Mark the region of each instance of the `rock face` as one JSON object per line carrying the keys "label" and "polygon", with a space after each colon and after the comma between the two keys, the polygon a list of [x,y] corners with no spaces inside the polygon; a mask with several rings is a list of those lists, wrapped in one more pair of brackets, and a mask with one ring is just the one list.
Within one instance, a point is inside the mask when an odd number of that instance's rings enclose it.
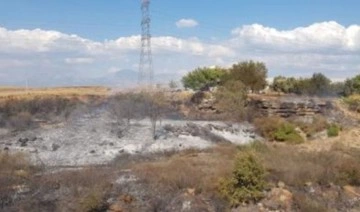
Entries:
{"label": "rock face", "polygon": [[195,105],[197,110],[200,111],[208,113],[218,113],[219,111],[215,108],[214,103],[215,105],[215,98],[212,92],[210,91],[199,91],[193,95],[190,101]]}
{"label": "rock face", "polygon": [[278,116],[286,118],[293,116],[313,116],[317,114],[323,114],[328,110],[332,109],[332,104],[330,100],[326,99],[313,98],[293,96],[288,96],[272,98],[267,98],[259,96],[252,96],[249,101],[251,105],[260,110],[263,115],[268,116]]}

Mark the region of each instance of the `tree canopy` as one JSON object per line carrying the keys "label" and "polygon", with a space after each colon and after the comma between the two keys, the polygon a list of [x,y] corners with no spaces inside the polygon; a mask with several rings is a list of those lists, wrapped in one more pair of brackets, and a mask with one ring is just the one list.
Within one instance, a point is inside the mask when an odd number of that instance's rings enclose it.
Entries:
{"label": "tree canopy", "polygon": [[360,94],[360,75],[358,75],[354,77],[345,81],[344,90],[344,95],[348,96],[352,94]]}
{"label": "tree canopy", "polygon": [[265,88],[267,84],[266,77],[267,79],[267,73],[268,71],[264,63],[260,62],[248,61],[244,61],[246,62],[240,62],[236,64],[235,64],[230,68],[228,76],[226,76],[226,80],[234,80],[242,82],[248,91],[255,92],[257,92]]}
{"label": "tree canopy", "polygon": [[182,79],[183,86],[186,88],[190,88],[194,90],[198,90],[208,85],[211,86],[216,85],[221,79],[225,73],[225,70],[222,69],[218,67],[213,68],[205,67],[201,67],[203,68],[198,68],[184,76]]}
{"label": "tree canopy", "polygon": [[288,78],[281,76],[275,77],[271,86],[274,91],[288,93],[292,93],[300,95],[320,96],[337,95],[343,92],[343,83],[332,83],[331,80],[324,75],[320,73],[314,73],[311,78],[296,78],[298,79],[292,77]]}

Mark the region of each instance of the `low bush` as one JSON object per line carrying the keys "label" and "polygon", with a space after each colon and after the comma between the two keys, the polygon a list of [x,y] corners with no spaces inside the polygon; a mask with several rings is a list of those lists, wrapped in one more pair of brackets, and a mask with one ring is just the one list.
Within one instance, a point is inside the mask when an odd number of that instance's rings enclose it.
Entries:
{"label": "low bush", "polygon": [[263,197],[263,191],[265,188],[265,170],[262,164],[259,159],[254,152],[250,151],[241,151],[237,156],[235,160],[235,165],[233,170],[231,176],[227,178],[221,179],[220,183],[219,188],[220,193],[229,201],[232,206],[237,206],[243,203],[253,202],[257,201]]}
{"label": "low bush", "polygon": [[281,118],[277,117],[265,117],[267,118],[263,118],[255,119],[254,123],[259,133],[264,137],[270,141],[287,142],[285,143],[293,144],[297,144],[302,143],[305,141],[304,140],[296,130],[295,126],[292,124]]}
{"label": "low bush", "polygon": [[304,142],[304,140],[303,139],[295,129],[295,126],[289,123],[283,123],[283,124],[279,126],[279,127],[274,133],[274,139],[277,141],[284,142],[292,144],[299,144]]}
{"label": "low bush", "polygon": [[337,137],[339,134],[340,128],[339,126],[335,124],[331,124],[327,129],[327,133],[328,137]]}
{"label": "low bush", "polygon": [[259,134],[263,136],[265,138],[271,141],[273,141],[275,140],[274,133],[279,127],[285,123],[285,120],[281,118],[273,116],[274,117],[269,117],[259,118],[254,120],[254,124]]}

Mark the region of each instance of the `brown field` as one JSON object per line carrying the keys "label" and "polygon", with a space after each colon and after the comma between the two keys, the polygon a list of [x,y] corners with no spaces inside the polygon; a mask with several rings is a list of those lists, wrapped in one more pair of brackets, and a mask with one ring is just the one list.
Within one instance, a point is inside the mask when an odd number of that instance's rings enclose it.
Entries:
{"label": "brown field", "polygon": [[110,89],[106,87],[96,86],[82,86],[80,87],[64,87],[42,88],[28,88],[28,89],[20,87],[0,87],[0,100],[3,99],[13,98],[16,99],[24,99],[38,97],[59,96],[63,97],[86,96],[106,96],[110,94]]}

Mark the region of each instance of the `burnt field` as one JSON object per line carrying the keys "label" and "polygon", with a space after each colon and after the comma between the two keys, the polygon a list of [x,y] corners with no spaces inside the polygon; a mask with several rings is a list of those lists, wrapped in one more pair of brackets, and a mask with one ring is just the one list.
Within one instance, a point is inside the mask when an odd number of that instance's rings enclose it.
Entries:
{"label": "burnt field", "polygon": [[[351,111],[336,98],[324,98],[266,95],[250,95],[245,110],[252,116],[244,116],[243,121],[234,121],[213,100],[211,92],[194,101],[196,94],[188,91],[163,91],[159,93],[125,92],[109,96],[77,95],[66,96],[58,95],[3,100],[0,108],[2,124],[0,130],[1,163],[0,180],[2,186],[0,190],[1,210],[8,211],[169,211],[226,211],[235,207],[239,210],[287,210],[296,211],[337,209],[337,210],[359,209],[359,176],[357,163],[360,147],[358,121]],[[252,170],[263,170],[265,177],[261,179],[262,193],[252,189],[246,196],[239,196],[237,200],[232,201],[231,181],[226,181],[235,174],[234,168],[242,174],[252,174]],[[246,204],[238,205],[243,197]],[[249,173],[241,173],[249,166]]]}

